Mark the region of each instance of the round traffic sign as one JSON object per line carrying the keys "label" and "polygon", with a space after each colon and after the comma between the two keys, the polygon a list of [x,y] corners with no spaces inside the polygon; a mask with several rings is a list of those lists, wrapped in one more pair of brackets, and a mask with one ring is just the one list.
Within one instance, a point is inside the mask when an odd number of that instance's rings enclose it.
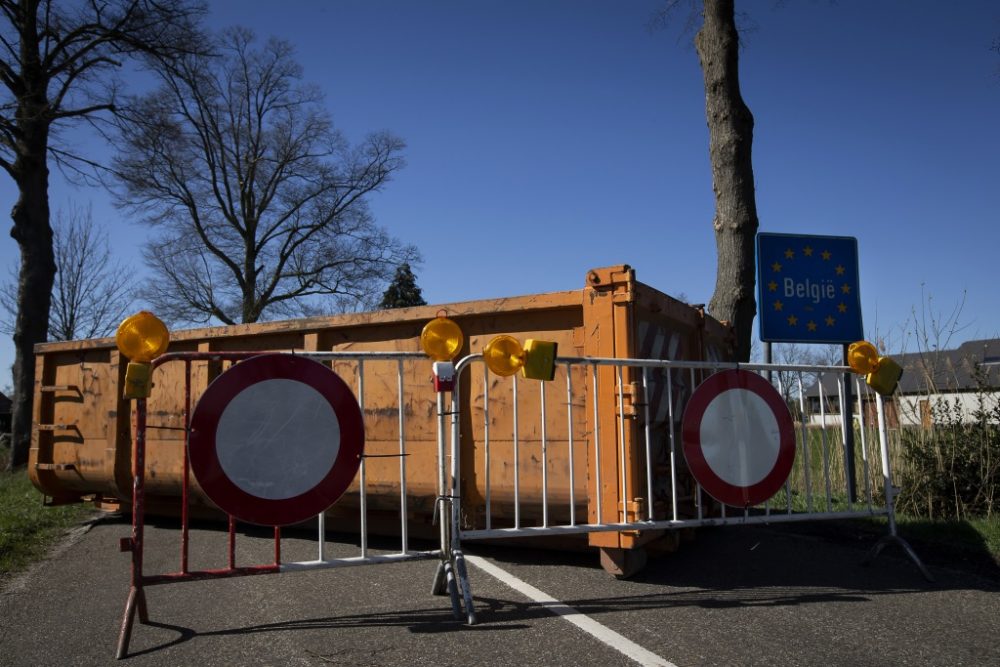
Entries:
{"label": "round traffic sign", "polygon": [[690,469],[696,481],[715,499],[727,505],[741,507],[756,505],[772,497],[786,481],[793,465],[795,452],[794,425],[788,409],[781,396],[771,384],[754,372],[735,370],[727,370],[713,374],[693,392],[684,413],[682,427],[683,448]]}
{"label": "round traffic sign", "polygon": [[346,490],[358,471],[364,446],[363,418],[358,404],[349,387],[333,371],[310,359],[284,354],[265,354],[242,361],[217,377],[202,395],[192,414],[189,452],[190,466],[204,492],[218,507],[244,521],[264,525],[288,525],[302,521],[328,509]]}

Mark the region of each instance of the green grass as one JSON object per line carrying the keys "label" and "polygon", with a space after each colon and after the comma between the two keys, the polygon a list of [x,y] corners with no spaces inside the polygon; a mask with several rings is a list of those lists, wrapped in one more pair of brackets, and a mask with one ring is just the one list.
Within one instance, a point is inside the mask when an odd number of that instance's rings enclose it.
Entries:
{"label": "green grass", "polygon": [[[1000,568],[1000,515],[962,520],[930,520],[926,518],[896,513],[897,533],[911,543],[918,552],[930,551],[941,557],[951,554],[964,558],[990,559]],[[834,532],[863,533],[875,538],[888,533],[887,518],[879,516],[844,520],[807,522],[806,529],[813,525],[822,532],[825,524],[837,524],[829,527]],[[837,512],[849,510],[845,496],[833,496],[830,511]],[[801,512],[807,511],[806,501],[801,494],[792,494],[792,511]],[[783,489],[771,501],[772,510],[784,511],[786,505],[785,494]],[[815,496],[812,510],[821,514],[827,511],[825,500],[822,496]],[[856,504],[853,509],[862,509],[863,505]]]}
{"label": "green grass", "polygon": [[918,544],[925,544],[964,553],[988,553],[996,563],[1000,566],[1000,516],[995,516],[958,521],[935,521],[903,515],[897,515],[897,525],[900,534]]}
{"label": "green grass", "polygon": [[2,471],[6,464],[6,452],[0,452],[0,579],[25,568],[42,557],[54,542],[69,528],[80,523],[93,513],[93,509],[85,505],[68,505],[56,507],[44,507],[42,494],[35,489],[24,470],[12,473]]}

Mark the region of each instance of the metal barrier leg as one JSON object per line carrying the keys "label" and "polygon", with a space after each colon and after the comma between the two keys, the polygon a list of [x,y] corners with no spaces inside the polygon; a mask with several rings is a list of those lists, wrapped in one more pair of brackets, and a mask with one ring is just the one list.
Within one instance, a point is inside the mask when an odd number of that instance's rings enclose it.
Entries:
{"label": "metal barrier leg", "polygon": [[432,595],[439,596],[445,595],[447,591],[446,586],[445,565],[444,561],[440,561],[438,564],[433,581],[431,591]]}
{"label": "metal barrier leg", "polygon": [[459,587],[456,579],[454,557],[451,547],[451,518],[452,512],[451,499],[442,496],[437,499],[438,510],[435,515],[441,523],[440,527],[441,549],[441,558],[432,587],[432,594],[443,594],[446,589],[450,597],[453,614],[456,619],[462,619],[462,614]]}
{"label": "metal barrier leg", "polygon": [[890,534],[880,538],[878,542],[874,545],[862,562],[863,565],[870,565],[873,560],[879,555],[888,544],[893,543],[898,544],[915,564],[927,581],[934,583],[935,579],[906,540],[894,534]]}
{"label": "metal barrier leg", "polygon": [[136,401],[135,431],[136,435],[133,445],[133,471],[132,536],[120,542],[120,548],[131,552],[131,584],[122,621],[116,655],[116,659],[122,659],[127,654],[136,611],[138,607],[140,623],[148,623],[148,611],[142,583],[144,532],[144,483],[146,420],[146,400],[141,398]]}
{"label": "metal barrier leg", "polygon": [[453,615],[457,619],[462,619],[462,613],[460,596],[453,566],[450,561],[446,561],[444,565],[448,593],[450,597]]}
{"label": "metal barrier leg", "polygon": [[884,403],[881,394],[876,394],[876,404],[883,472],[883,479],[889,534],[880,539],[869,553],[863,563],[867,565],[878,556],[888,543],[894,542],[900,545],[910,558],[917,566],[927,581],[933,582],[934,578],[911,547],[903,538],[899,537],[895,517],[895,497],[898,492],[897,488],[893,486],[889,458],[887,421],[885,416]]}
{"label": "metal barrier leg", "polygon": [[148,615],[145,598],[144,591],[141,587],[132,586],[128,596],[121,626],[116,654],[116,659],[123,659],[127,654],[137,607],[141,623],[148,623]]}
{"label": "metal barrier leg", "polygon": [[476,625],[476,618],[471,589],[467,572],[464,556],[460,550],[454,551],[455,568],[463,597],[466,615],[466,620],[468,625]]}

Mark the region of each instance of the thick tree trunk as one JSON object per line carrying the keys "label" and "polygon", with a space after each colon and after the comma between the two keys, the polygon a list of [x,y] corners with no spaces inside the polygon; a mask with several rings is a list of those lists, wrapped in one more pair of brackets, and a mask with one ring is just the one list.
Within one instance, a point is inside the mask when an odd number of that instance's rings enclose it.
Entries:
{"label": "thick tree trunk", "polygon": [[15,349],[15,360],[13,374],[12,448],[9,464],[10,469],[22,467],[27,463],[32,430],[32,409],[35,380],[34,345],[47,340],[51,292],[56,271],[48,204],[48,169],[46,163],[47,138],[42,138],[40,147],[37,143],[29,155],[18,160],[20,196],[12,211],[13,227],[10,234],[19,244],[21,259],[18,286],[18,307],[13,338]]}
{"label": "thick tree trunk", "polygon": [[731,322],[736,335],[736,349],[739,360],[749,360],[752,334],[752,323],[756,313],[755,288],[755,237],[758,227],[751,156],[753,129],[753,116],[740,95],[738,72],[739,41],[734,18],[734,0],[704,0],[704,23],[694,39],[703,72],[706,95],[706,114],[710,139],[710,154],[716,207],[713,223],[716,237],[718,266],[715,290],[709,304],[709,311],[716,319]]}

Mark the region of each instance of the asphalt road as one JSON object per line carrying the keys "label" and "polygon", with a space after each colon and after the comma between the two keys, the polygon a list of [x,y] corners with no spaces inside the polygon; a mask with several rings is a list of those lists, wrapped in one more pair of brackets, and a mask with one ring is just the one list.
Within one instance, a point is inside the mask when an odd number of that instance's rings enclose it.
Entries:
{"label": "asphalt road", "polygon": [[[635,665],[638,660],[663,665],[1000,665],[1000,575],[951,569],[945,557],[931,560],[936,582],[930,583],[892,546],[869,567],[859,566],[867,544],[763,527],[704,529],[678,552],[654,558],[643,572],[629,581],[614,580],[598,567],[596,554],[472,546],[466,550],[503,571],[508,584],[470,563],[470,574],[479,623],[471,628],[453,619],[447,599],[429,594],[436,563],[428,561],[164,585],[147,589],[150,624],[134,626],[129,657],[117,664],[113,657],[128,587],[128,555],[118,552],[118,540],[130,533],[126,522],[105,519],[69,541],[63,550],[25,575],[5,583],[0,600],[0,664],[33,666],[126,664],[140,666],[213,665],[443,665]],[[147,573],[176,570],[179,549],[175,524],[148,527]],[[225,532],[202,528],[192,532],[192,567],[219,566],[215,555],[224,553]],[[237,564],[265,561],[272,550],[270,540],[240,535]],[[284,560],[315,558],[315,545],[304,535],[285,540]],[[328,545],[335,554],[356,555],[357,546],[349,539]],[[530,601],[523,590],[549,596],[544,603]]]}

